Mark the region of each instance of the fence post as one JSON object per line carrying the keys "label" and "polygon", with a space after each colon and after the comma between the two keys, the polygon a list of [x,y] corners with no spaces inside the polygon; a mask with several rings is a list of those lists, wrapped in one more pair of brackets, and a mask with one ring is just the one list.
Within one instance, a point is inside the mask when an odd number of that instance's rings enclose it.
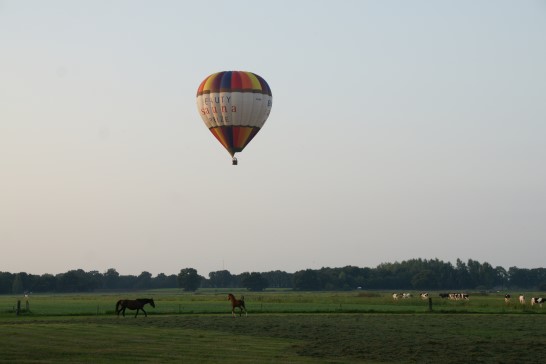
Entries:
{"label": "fence post", "polygon": [[20,313],[21,309],[21,301],[19,300],[17,300],[17,304],[16,313],[17,317]]}
{"label": "fence post", "polygon": [[430,296],[428,299],[428,310],[431,311],[432,311],[432,299]]}

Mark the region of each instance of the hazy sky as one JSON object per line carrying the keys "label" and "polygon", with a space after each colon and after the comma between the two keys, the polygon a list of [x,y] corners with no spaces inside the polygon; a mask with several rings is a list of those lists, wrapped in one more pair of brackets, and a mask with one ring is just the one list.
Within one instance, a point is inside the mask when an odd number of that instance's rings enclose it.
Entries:
{"label": "hazy sky", "polygon": [[[494,266],[529,268],[546,267],[546,1],[176,1],[3,1],[0,5],[0,271],[55,274],[77,269],[105,271],[114,267],[120,274],[159,273],[174,274],[190,266],[206,277],[210,271],[227,269],[231,272],[312,269],[350,265],[365,267],[415,258],[488,262]],[[230,156],[202,123],[195,105],[197,88],[206,75],[223,70],[254,71],[268,81],[273,93],[273,110],[263,129],[239,156],[239,166],[232,166]]]}

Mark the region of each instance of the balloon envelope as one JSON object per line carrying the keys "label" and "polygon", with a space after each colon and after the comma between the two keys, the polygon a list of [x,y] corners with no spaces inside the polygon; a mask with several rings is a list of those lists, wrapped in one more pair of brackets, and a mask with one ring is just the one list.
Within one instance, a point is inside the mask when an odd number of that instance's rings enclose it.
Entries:
{"label": "balloon envelope", "polygon": [[263,78],[251,72],[237,71],[225,71],[212,74],[203,80],[197,91],[197,107],[203,121],[207,127],[233,158],[235,153],[242,151],[260,130],[269,116],[272,105],[272,94],[268,84]]}

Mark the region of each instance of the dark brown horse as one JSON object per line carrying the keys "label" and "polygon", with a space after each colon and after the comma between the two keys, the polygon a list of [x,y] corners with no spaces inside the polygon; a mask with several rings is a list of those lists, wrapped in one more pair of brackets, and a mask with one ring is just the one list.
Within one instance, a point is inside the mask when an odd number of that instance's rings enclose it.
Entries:
{"label": "dark brown horse", "polygon": [[155,304],[153,299],[139,298],[140,299],[132,300],[125,299],[123,300],[119,300],[116,305],[116,312],[119,317],[120,311],[125,317],[125,311],[127,308],[131,310],[137,310],[135,316],[136,318],[140,310],[144,311],[145,317],[147,317],[147,314],[143,307],[148,304],[155,308]]}
{"label": "dark brown horse", "polygon": [[239,312],[241,317],[243,311],[245,312],[245,316],[249,316],[248,315],[245,305],[244,298],[242,295],[240,300],[236,299],[234,295],[230,293],[228,295],[228,300],[230,300],[232,305],[232,316],[235,317],[235,308],[239,308]]}

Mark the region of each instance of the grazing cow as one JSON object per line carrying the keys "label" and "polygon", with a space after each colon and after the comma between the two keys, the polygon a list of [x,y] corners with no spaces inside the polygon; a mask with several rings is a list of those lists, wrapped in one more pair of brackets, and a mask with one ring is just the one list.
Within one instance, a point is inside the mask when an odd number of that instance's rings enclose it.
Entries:
{"label": "grazing cow", "polygon": [[459,300],[463,299],[465,300],[469,300],[469,295],[465,293],[449,293],[448,298],[452,300]]}
{"label": "grazing cow", "polygon": [[393,293],[392,298],[395,300],[399,300],[397,299],[401,296],[399,295],[401,294]]}
{"label": "grazing cow", "polygon": [[421,293],[420,296],[421,299],[428,299],[429,295],[426,291],[425,293]]}
{"label": "grazing cow", "polygon": [[522,293],[520,296],[519,294],[519,303],[521,304],[525,304],[525,297]]}
{"label": "grazing cow", "polygon": [[509,295],[511,294],[506,294],[504,298],[505,302],[506,303],[510,303],[511,296]]}
{"label": "grazing cow", "polygon": [[403,299],[411,298],[412,297],[411,293],[403,293],[402,296]]}
{"label": "grazing cow", "polygon": [[543,302],[544,304],[546,301],[546,299],[541,297],[532,297],[531,301],[531,305],[539,304],[542,309]]}
{"label": "grazing cow", "polygon": [[442,299],[449,298],[449,293],[440,293],[439,295]]}

